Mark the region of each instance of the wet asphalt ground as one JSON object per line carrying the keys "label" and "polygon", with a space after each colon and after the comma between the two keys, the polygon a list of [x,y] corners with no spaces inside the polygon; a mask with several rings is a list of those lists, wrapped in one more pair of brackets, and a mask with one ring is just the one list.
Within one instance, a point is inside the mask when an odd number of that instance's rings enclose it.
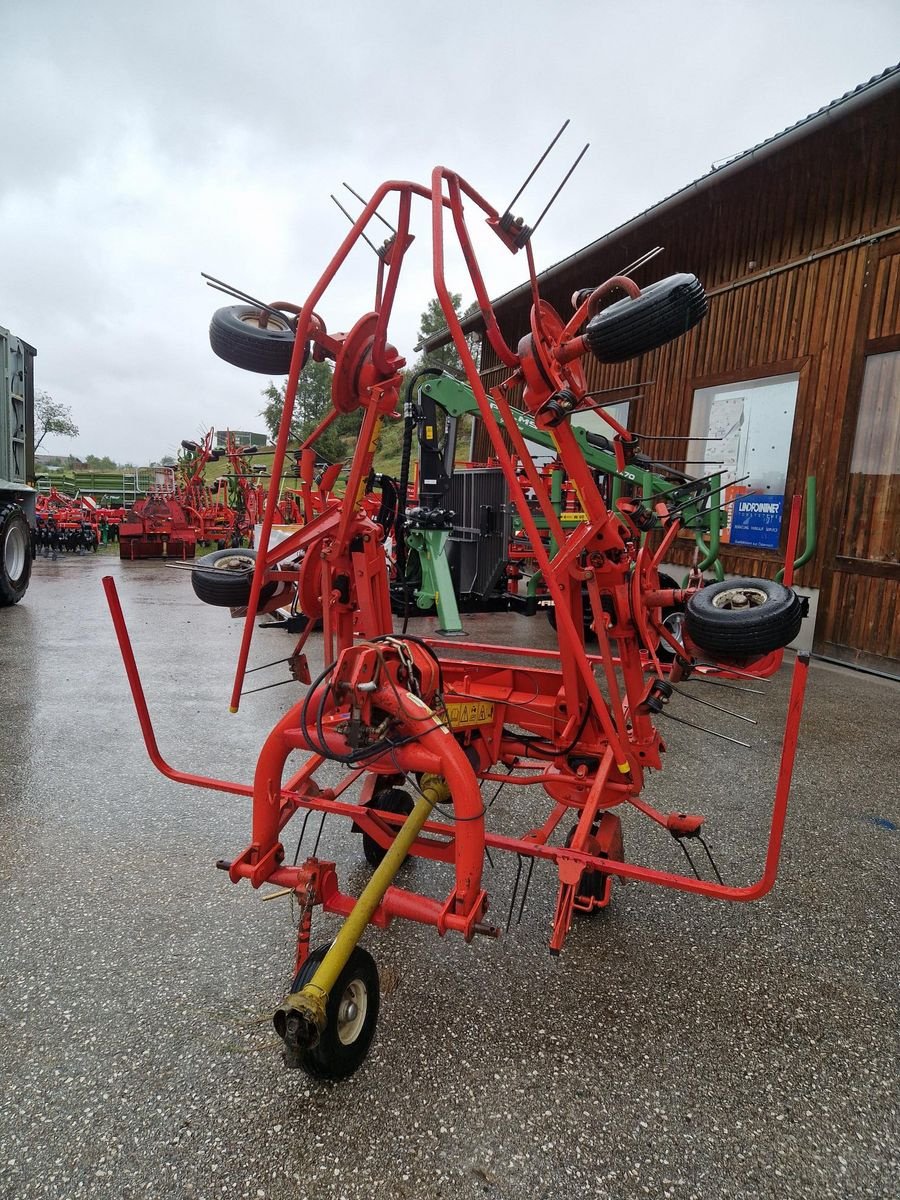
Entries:
{"label": "wet asphalt ground", "polygon": [[[371,1055],[351,1081],[325,1086],[284,1068],[269,1016],[290,982],[295,940],[289,900],[265,902],[245,884],[233,887],[213,862],[241,851],[249,837],[248,801],[172,784],[152,769],[143,749],[99,582],[108,571],[117,578],[162,751],[178,767],[249,782],[262,737],[296,696],[296,684],[249,696],[236,717],[226,711],[241,624],[195,600],[186,574],[155,564],[66,556],[56,563],[39,560],[25,601],[0,613],[0,1196],[4,1198],[256,1197],[285,1198],[693,1198],[894,1197],[898,1195],[898,862],[900,850],[896,684],[814,663],[778,884],[756,905],[726,905],[652,887],[618,887],[607,914],[576,921],[562,958],[546,951],[556,890],[548,867],[537,867],[520,924],[499,942],[462,940],[401,922],[364,938],[382,973],[386,993]],[[789,670],[762,697],[700,686],[696,693],[759,718],[755,728],[679,699],[678,714],[756,743],[752,753],[666,721],[667,769],[651,779],[647,798],[660,807],[706,812],[709,840],[726,881],[749,883],[761,867]],[[344,889],[359,891],[368,875],[358,839],[333,817],[322,831],[319,855],[336,859]],[[469,637],[548,646],[553,635],[542,618],[467,617]],[[679,847],[662,831],[627,812],[625,846],[632,859],[682,868]],[[539,823],[548,811],[542,792],[507,789],[490,809],[493,827],[519,833]],[[496,920],[505,918],[516,864],[497,857],[485,874]],[[419,862],[404,866],[401,881],[441,897],[450,888],[446,868]],[[260,631],[251,653],[256,664],[285,656],[293,640],[281,631]],[[317,916],[312,942],[328,941],[336,922]]]}

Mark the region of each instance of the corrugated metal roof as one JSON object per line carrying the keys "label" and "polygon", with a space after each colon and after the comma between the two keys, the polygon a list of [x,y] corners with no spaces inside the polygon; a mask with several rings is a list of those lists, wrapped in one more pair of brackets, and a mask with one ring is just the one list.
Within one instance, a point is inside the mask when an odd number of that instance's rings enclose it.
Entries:
{"label": "corrugated metal roof", "polygon": [[[832,117],[836,112],[849,104],[855,104],[869,92],[887,90],[891,85],[900,87],[900,64],[892,66],[783,130],[767,138],[741,153],[716,165],[708,172],[677,190],[572,254],[540,273],[538,278],[544,280],[591,253],[596,247],[644,221],[679,199],[733,173],[742,165],[767,153],[779,143],[789,138],[793,140],[798,134],[805,135]],[[491,302],[497,309],[530,289],[530,285],[525,282]],[[422,344],[427,349],[436,348],[450,339],[448,330],[433,335]],[[462,324],[465,330],[477,328],[481,321],[480,314],[475,314]]]}

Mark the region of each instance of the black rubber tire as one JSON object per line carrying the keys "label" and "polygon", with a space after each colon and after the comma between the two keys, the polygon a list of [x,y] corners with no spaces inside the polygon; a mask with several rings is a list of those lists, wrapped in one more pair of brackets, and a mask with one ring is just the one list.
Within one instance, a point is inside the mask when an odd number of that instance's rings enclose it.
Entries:
{"label": "black rubber tire", "polygon": [[[680,627],[676,617],[683,623],[684,611],[684,605],[676,605],[662,609],[662,620],[667,629],[677,628],[676,637],[680,642]],[[656,649],[657,657],[661,663],[671,663],[676,658],[675,653],[664,640],[660,639]],[[664,573],[659,574],[659,587],[676,589],[679,587],[678,582],[672,577]],[[674,621],[674,626],[669,624]]]}
{"label": "black rubber tire", "polygon": [[[399,788],[393,788],[374,794],[370,807],[387,812],[402,814],[407,816],[413,811],[414,801],[407,791]],[[374,868],[380,865],[387,851],[383,848],[367,833],[363,833],[363,852],[368,863]]]}
{"label": "black rubber tire", "polygon": [[[589,594],[585,586],[582,591],[583,614],[582,612],[584,636],[586,644],[596,639],[596,634],[593,624],[593,611],[590,604]],[[554,631],[558,631],[558,626],[555,603],[545,609],[549,624]]]}
{"label": "black rubber tire", "polygon": [[[765,654],[784,647],[796,637],[800,630],[803,613],[802,601],[792,589],[768,579],[737,578],[706,586],[688,600],[685,617],[685,629],[691,641],[709,653],[733,659]],[[752,606],[735,608],[727,607],[729,593],[749,593],[753,601]]]}
{"label": "black rubber tire", "polygon": [[[336,1080],[347,1078],[357,1070],[367,1055],[374,1035],[380,1004],[380,986],[377,968],[373,957],[360,946],[356,946],[330,993],[326,1008],[326,1026],[315,1046],[302,1050],[299,1057],[301,1068],[313,1078]],[[366,1011],[359,1033],[349,1042],[342,1041],[340,1032],[341,1010],[346,993],[352,986],[365,988]],[[295,977],[291,991],[298,992],[309,980],[330,948],[329,944],[312,951]]]}
{"label": "black rubber tire", "polygon": [[[602,899],[609,884],[610,877],[601,871],[592,868],[584,870],[575,893],[580,899],[585,900]],[[573,825],[566,837],[564,844],[567,848],[571,845],[577,830],[577,825]],[[580,915],[588,915],[582,910],[575,908],[575,912]],[[601,909],[594,909],[589,915],[605,910]]]}
{"label": "black rubber tire", "polygon": [[682,335],[695,326],[706,314],[708,307],[707,297],[697,277],[691,274],[681,273],[648,285],[637,299],[626,297],[600,312],[589,321],[584,332],[585,341],[597,359],[604,363],[620,362],[640,356]]}
{"label": "black rubber tire", "polygon": [[[196,561],[191,572],[191,583],[196,596],[205,603],[218,607],[243,607],[249,602],[256,555],[255,550],[242,548],[238,549],[219,549],[205,555]],[[275,592],[278,583],[273,582],[263,585],[260,595],[260,603],[266,602]]]}
{"label": "black rubber tire", "polygon": [[28,587],[32,566],[31,531],[24,513],[19,505],[10,503],[0,507],[0,606],[12,606],[22,599]]}
{"label": "black rubber tire", "polygon": [[[287,315],[279,325],[278,318],[269,313],[267,327],[261,328],[259,324],[260,311],[253,306],[237,305],[220,308],[212,315],[209,330],[210,344],[215,354],[230,364],[249,371],[269,375],[285,375],[289,373],[295,338]],[[308,346],[304,356],[304,365],[308,354]]]}
{"label": "black rubber tire", "polygon": [[[684,607],[672,607],[663,610],[663,624],[669,633],[673,635],[679,644],[683,646],[683,628],[685,617]],[[663,664],[672,663],[676,657],[676,652],[661,637],[656,649],[657,659]]]}

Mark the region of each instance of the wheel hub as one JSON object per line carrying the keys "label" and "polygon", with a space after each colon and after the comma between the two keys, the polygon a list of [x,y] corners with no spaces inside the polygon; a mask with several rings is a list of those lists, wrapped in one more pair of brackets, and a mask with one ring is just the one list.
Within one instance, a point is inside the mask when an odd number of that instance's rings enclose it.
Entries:
{"label": "wheel hub", "polygon": [[367,1008],[367,993],[364,983],[360,980],[353,980],[348,986],[344,993],[338,1010],[337,1027],[338,1038],[342,1044],[349,1045],[357,1039],[364,1025]]}
{"label": "wheel hub", "polygon": [[713,598],[712,603],[715,608],[728,610],[745,609],[763,606],[767,599],[766,593],[759,589],[743,587],[739,587],[722,591]]}

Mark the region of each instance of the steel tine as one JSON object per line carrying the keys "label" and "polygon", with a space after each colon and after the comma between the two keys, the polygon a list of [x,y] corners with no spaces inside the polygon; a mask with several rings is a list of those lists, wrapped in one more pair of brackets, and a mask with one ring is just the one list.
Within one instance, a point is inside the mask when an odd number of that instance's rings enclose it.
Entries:
{"label": "steel tine", "polygon": [[692,700],[697,703],[711,708],[733,717],[755,725],[758,724],[757,720],[747,716],[705,700],[698,696],[691,695],[689,692],[684,692],[674,684],[671,685],[676,693]]}
{"label": "steel tine", "polygon": [[257,688],[244,690],[240,693],[242,697],[287,684],[297,682],[292,678],[272,683],[267,685],[263,685]]}
{"label": "steel tine", "polygon": [[692,674],[686,682],[692,682],[701,681],[716,686],[722,687],[742,693],[758,695],[766,695],[764,690],[746,687],[734,684],[703,674]]}
{"label": "steel tine", "polygon": [[322,816],[313,849],[311,857],[315,858],[326,819],[328,815],[328,811],[323,811]]}
{"label": "steel tine", "polygon": [[226,294],[273,314],[284,320],[288,319],[287,314],[261,301],[249,294],[209,275],[201,271],[201,276],[207,281],[207,285]]}
{"label": "steel tine", "polygon": [[770,684],[771,680],[763,678],[750,672],[747,672],[740,669],[723,664],[700,662],[696,662],[696,666],[721,672],[725,672],[745,678],[753,680],[760,683]]}
{"label": "steel tine", "polygon": [[702,441],[707,442],[725,440],[720,437],[693,437],[690,435],[679,435],[675,436],[663,435],[647,435],[633,430],[632,433],[643,440],[686,441]]}
{"label": "steel tine", "polygon": [[277,316],[282,320],[289,321],[287,314],[269,305],[243,295],[232,289],[207,281],[207,286],[219,291],[236,299],[241,300],[253,306]]}
{"label": "steel tine", "polygon": [[308,809],[305,813],[301,828],[293,861],[293,865],[297,864],[299,858],[300,848],[304,837],[307,824],[314,810]]}
{"label": "steel tine", "polygon": [[656,383],[655,379],[642,381],[589,391],[584,393],[585,398],[608,394],[614,392],[623,391],[632,388],[649,387]]}
{"label": "steel tine", "polygon": [[544,217],[558,196],[589,148],[590,143],[586,143],[552,196],[528,234],[528,240],[530,240],[542,221]]}
{"label": "steel tine", "polygon": [[697,869],[692,858],[689,853],[684,843],[684,839],[681,837],[676,837],[676,841],[679,845],[684,853],[689,863],[691,870],[695,877],[699,880],[702,878]]}
{"label": "steel tine", "polygon": [[620,275],[628,276],[633,272],[645,265],[663,251],[664,247],[660,246],[656,246],[627,266],[616,273]]}
{"label": "steel tine", "polygon": [[517,919],[517,925],[521,923],[525,905],[527,898],[532,876],[535,860],[532,856],[529,860],[529,864],[527,872]]}
{"label": "steel tine", "polygon": [[519,198],[546,158],[549,153],[569,124],[571,120],[567,118],[555,136],[548,145],[543,153],[509,204],[505,208],[504,213],[510,213],[513,205]]}
{"label": "steel tine", "polygon": [[246,673],[251,673],[290,661],[290,655],[288,657],[258,666],[252,668],[248,668]]}
{"label": "steel tine", "polygon": [[517,858],[518,862],[515,880],[511,895],[510,904],[505,927],[505,931],[508,933],[511,926],[512,916],[514,909],[520,883],[523,864],[523,856],[517,852]]}
{"label": "steel tine", "polygon": [[[341,204],[334,194],[330,194],[330,197],[339,209],[347,218],[351,225],[355,223],[355,219],[352,216]],[[378,256],[378,249],[365,233],[361,231],[361,235],[363,239]]]}
{"label": "steel tine", "polygon": [[[368,202],[348,184],[343,181],[343,186],[349,191],[362,203],[365,208]],[[375,209],[374,214],[394,235],[398,231]]]}
{"label": "steel tine", "polygon": [[700,731],[745,748],[752,748],[750,744],[706,727],[700,726],[662,710],[659,715],[698,731]]}
{"label": "steel tine", "polygon": [[[735,486],[740,483],[749,478],[749,474],[728,483],[720,485],[718,488],[710,490],[707,494],[709,498],[723,491],[728,487]],[[690,504],[694,502],[694,496],[681,505],[669,510],[670,517],[679,512]],[[717,507],[725,507],[734,500],[728,501]],[[743,493],[742,495],[757,494],[755,493]],[[712,478],[713,476],[707,477]]]}
{"label": "steel tine", "polygon": [[697,839],[703,848],[714,872],[717,880],[720,885],[724,886],[724,882],[722,878],[716,863],[704,838],[698,832]]}
{"label": "steel tine", "polygon": [[[706,476],[689,478],[688,483],[692,486],[694,486],[711,481],[721,474],[721,472],[714,472]],[[663,491],[654,494],[656,498],[666,495],[684,488],[686,485],[681,483]]]}

